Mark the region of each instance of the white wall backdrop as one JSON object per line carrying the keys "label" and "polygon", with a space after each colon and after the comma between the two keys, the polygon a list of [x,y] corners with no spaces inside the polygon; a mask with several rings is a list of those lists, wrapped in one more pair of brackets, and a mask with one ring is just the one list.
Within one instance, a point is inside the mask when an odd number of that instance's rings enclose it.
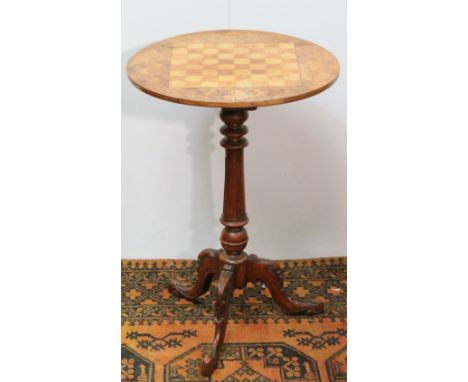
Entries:
{"label": "white wall backdrop", "polygon": [[247,252],[274,259],[337,256],[346,255],[346,2],[342,0],[214,0],[186,1],[122,0],[122,143],[122,255],[126,258],[195,258],[200,250],[209,247],[218,248],[224,177],[224,150],[218,144],[221,137],[218,130],[221,125],[217,109],[179,105],[153,98],[137,90],[127,80],[125,66],[131,55],[149,43],[175,35],[197,31],[217,29],[255,29],[288,34],[314,42],[333,52],[341,62],[341,76],[333,87],[315,97],[285,105],[261,108],[250,113],[248,139],[250,144],[245,150],[247,207],[250,222],[247,227],[250,237]]}

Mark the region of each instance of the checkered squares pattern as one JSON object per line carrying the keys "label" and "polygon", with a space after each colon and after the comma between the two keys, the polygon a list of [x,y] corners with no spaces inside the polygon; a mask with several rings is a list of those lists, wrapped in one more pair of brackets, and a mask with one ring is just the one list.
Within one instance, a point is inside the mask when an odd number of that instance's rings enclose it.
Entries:
{"label": "checkered squares pattern", "polygon": [[181,46],[173,46],[170,70],[170,88],[211,88],[236,87],[243,88],[266,87],[287,87],[300,85],[301,81],[294,44],[290,43],[267,44],[261,43],[235,44],[230,43],[204,44],[200,43]]}

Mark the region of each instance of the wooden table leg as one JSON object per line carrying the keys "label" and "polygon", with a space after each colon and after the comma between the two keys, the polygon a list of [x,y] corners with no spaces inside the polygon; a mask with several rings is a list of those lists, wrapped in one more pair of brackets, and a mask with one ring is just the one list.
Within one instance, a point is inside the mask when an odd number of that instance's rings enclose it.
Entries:
{"label": "wooden table leg", "polygon": [[244,251],[248,241],[248,234],[244,227],[249,221],[246,213],[245,200],[243,149],[249,144],[244,135],[249,131],[244,124],[248,117],[248,111],[253,109],[222,109],[220,115],[225,124],[220,130],[225,137],[220,144],[226,149],[224,198],[223,213],[220,220],[224,227],[220,238],[223,249],[219,250],[208,249],[201,252],[198,258],[197,280],[190,289],[177,282],[173,281],[169,284],[169,289],[175,296],[193,300],[207,292],[211,282],[214,278],[218,279],[216,294],[215,334],[212,351],[202,363],[200,372],[205,376],[210,376],[215,370],[224,341],[228,317],[228,307],[233,288],[243,288],[248,281],[264,283],[268,287],[275,302],[288,314],[318,314],[323,313],[324,307],[322,303],[300,304],[289,299],[285,294],[278,264],[274,261],[259,258],[255,255],[248,256]]}
{"label": "wooden table leg", "polygon": [[273,299],[285,313],[293,315],[304,314],[311,315],[324,313],[324,304],[320,302],[312,302],[305,304],[298,303],[288,298],[284,291],[280,268],[277,262],[271,260],[258,258],[256,255],[250,255],[248,259],[248,281],[255,282],[259,281],[267,286],[271,294]]}
{"label": "wooden table leg", "polygon": [[219,278],[216,290],[215,315],[215,334],[211,352],[203,361],[201,367],[201,374],[204,376],[210,376],[216,368],[219,357],[224,341],[224,340],[228,318],[229,302],[232,295],[233,285],[234,267],[229,264],[225,264]]}
{"label": "wooden table leg", "polygon": [[188,287],[175,280],[171,280],[168,287],[170,292],[177,297],[193,301],[207,292],[210,286],[214,276],[218,275],[220,270],[219,261],[219,250],[207,249],[198,254],[198,263],[197,278],[195,283],[192,287]]}

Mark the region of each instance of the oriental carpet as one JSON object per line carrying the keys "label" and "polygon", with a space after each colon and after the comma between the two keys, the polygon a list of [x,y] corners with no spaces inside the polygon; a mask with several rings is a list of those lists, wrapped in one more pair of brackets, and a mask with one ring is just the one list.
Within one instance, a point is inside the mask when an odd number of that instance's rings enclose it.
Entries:
{"label": "oriental carpet", "polygon": [[333,382],[346,381],[347,374],[346,361],[347,330],[346,325],[346,258],[331,258],[280,261],[285,288],[289,297],[299,302],[320,301],[325,302],[325,314],[311,317],[284,315],[271,298],[267,288],[249,283],[244,290],[235,290],[230,306],[230,314],[223,352],[217,368],[211,377],[206,378],[199,375],[199,363],[209,350],[214,334],[214,282],[209,291],[195,303],[173,297],[166,288],[170,279],[193,282],[195,278],[196,260],[122,260],[122,282],[121,382]]}

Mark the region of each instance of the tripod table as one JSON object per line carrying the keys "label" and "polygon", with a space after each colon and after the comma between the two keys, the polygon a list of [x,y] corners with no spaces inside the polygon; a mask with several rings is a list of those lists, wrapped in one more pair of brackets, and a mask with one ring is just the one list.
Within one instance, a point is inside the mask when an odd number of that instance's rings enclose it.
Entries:
{"label": "tripod table", "polygon": [[220,130],[224,137],[220,144],[226,149],[224,201],[221,222],[224,226],[220,238],[222,249],[205,249],[198,256],[197,280],[193,286],[188,287],[172,281],[168,288],[176,295],[192,301],[207,292],[213,279],[217,279],[215,313],[215,334],[212,351],[201,363],[201,373],[208,377],[215,370],[223,343],[227,325],[229,301],[234,288],[243,288],[247,282],[262,282],[268,287],[274,300],[288,314],[323,314],[323,303],[298,304],[286,296],[277,262],[244,253],[249,238],[244,227],[248,222],[245,204],[243,149],[249,144],[244,136],[249,131],[244,124],[248,117],[248,112],[258,107],[276,105],[303,99],[317,94],[325,90],[335,82],[339,73],[339,64],[335,56],[320,46],[294,37],[267,32],[234,30],[223,30],[193,33],[170,38],[151,45],[138,52],[130,59],[127,69],[129,79],[138,88],[149,95],[173,102],[190,105],[221,108],[220,117],[224,124]]}

